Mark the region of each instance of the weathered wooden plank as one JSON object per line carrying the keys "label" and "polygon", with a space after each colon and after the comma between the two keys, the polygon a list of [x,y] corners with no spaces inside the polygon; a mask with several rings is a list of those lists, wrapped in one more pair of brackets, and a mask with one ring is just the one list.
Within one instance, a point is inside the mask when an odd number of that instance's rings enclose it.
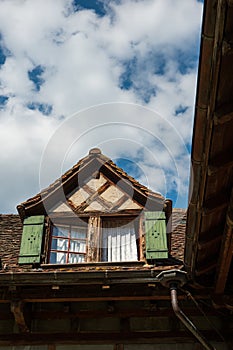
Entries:
{"label": "weathered wooden plank", "polygon": [[87,255],[87,262],[92,262],[99,261],[100,259],[100,217],[92,216],[90,216],[89,221],[88,228],[87,243],[88,241],[87,248],[88,246]]}

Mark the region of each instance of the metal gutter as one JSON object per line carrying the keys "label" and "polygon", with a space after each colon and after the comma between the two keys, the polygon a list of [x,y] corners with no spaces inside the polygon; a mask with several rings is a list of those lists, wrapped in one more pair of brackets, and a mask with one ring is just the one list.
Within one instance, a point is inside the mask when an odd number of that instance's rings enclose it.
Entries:
{"label": "metal gutter", "polygon": [[13,285],[17,286],[24,285],[22,286],[29,285],[57,285],[87,285],[91,283],[103,285],[101,284],[106,283],[110,284],[114,283],[121,284],[127,283],[128,284],[141,283],[139,284],[148,283],[152,283],[159,282],[156,277],[159,271],[149,270],[131,270],[123,271],[107,269],[102,269],[98,271],[54,271],[46,272],[39,268],[32,272],[6,272],[0,273],[0,282],[1,286],[9,286]]}

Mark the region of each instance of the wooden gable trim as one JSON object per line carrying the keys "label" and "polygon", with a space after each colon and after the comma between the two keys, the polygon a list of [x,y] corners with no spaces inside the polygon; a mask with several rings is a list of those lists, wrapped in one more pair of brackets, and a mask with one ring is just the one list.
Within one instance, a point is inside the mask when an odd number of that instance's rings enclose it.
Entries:
{"label": "wooden gable trim", "polygon": [[[138,189],[133,182],[117,173],[108,163],[99,157],[91,157],[84,165],[77,169],[73,174],[69,175],[69,172],[56,182],[51,190],[48,187],[47,193],[43,194],[43,190],[39,196],[38,194],[38,199],[30,200],[21,204],[17,208],[21,216],[29,216],[37,214],[38,212],[45,215],[49,208],[53,207],[54,205],[64,197],[66,198],[75,188],[80,188],[86,185],[86,180],[93,176],[97,171],[102,173],[109,181],[116,185],[125,193],[129,195],[132,199],[134,201],[141,206],[145,207],[149,210],[163,210],[164,204],[164,199],[162,196],[158,198],[152,196],[148,189],[148,194],[145,194]],[[75,210],[71,202],[70,209]],[[130,195],[132,192],[133,187],[133,196]],[[119,186],[117,183],[120,182]],[[69,201],[67,203],[69,206]]]}
{"label": "wooden gable trim", "polygon": [[[101,167],[101,171],[105,177],[106,177],[116,185],[124,192],[127,194],[132,193],[132,187],[133,189],[133,196],[130,195],[130,199],[131,198],[138,204],[148,209],[155,210],[163,210],[164,204],[164,199],[162,198],[158,198],[152,197],[148,192],[148,195],[146,195],[141,192],[135,187],[133,183],[117,174],[116,172],[113,172],[112,168],[106,163]],[[118,184],[119,180],[121,182]]]}
{"label": "wooden gable trim", "polygon": [[[57,184],[54,189],[48,190],[48,193],[45,195],[43,195],[43,191],[40,195],[40,198],[36,202],[31,204],[26,202],[22,203],[21,205],[17,207],[19,214],[24,214],[22,215],[30,216],[34,215],[39,212],[45,215],[48,208],[51,208],[58,202],[62,199],[65,199],[67,195],[73,191],[76,187],[79,188],[83,186],[82,182],[77,180],[88,179],[95,171],[99,169],[100,164],[95,158],[91,158],[89,162],[88,162],[82,167],[75,172],[69,177],[64,180],[62,179],[57,180]],[[22,212],[22,206],[25,209]],[[92,173],[90,171],[92,167]],[[80,174],[80,176],[77,175]]]}

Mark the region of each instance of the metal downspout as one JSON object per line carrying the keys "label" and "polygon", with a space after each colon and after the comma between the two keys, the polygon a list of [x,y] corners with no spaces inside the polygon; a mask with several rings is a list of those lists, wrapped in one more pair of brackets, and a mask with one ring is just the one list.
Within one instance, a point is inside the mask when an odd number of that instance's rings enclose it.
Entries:
{"label": "metal downspout", "polygon": [[171,302],[173,310],[179,319],[185,326],[199,341],[203,346],[205,349],[210,350],[216,350],[200,332],[192,322],[183,312],[180,308],[178,303],[177,294],[177,284],[175,283],[171,283],[170,287],[171,297]]}
{"label": "metal downspout", "polygon": [[162,271],[157,277],[158,281],[166,288],[170,288],[171,302],[173,310],[175,314],[184,325],[195,337],[203,346],[206,350],[216,350],[201,333],[187,316],[183,312],[180,308],[178,303],[177,294],[177,288],[183,286],[187,281],[187,272],[176,269],[172,269],[174,270]]}

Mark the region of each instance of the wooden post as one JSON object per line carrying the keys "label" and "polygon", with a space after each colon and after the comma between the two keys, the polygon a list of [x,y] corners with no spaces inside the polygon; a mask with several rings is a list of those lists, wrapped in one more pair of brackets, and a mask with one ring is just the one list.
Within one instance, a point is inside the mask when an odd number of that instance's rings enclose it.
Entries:
{"label": "wooden post", "polygon": [[88,227],[87,242],[87,262],[92,262],[99,261],[100,259],[100,243],[101,245],[100,238],[100,218],[95,216],[91,216],[89,219]]}

